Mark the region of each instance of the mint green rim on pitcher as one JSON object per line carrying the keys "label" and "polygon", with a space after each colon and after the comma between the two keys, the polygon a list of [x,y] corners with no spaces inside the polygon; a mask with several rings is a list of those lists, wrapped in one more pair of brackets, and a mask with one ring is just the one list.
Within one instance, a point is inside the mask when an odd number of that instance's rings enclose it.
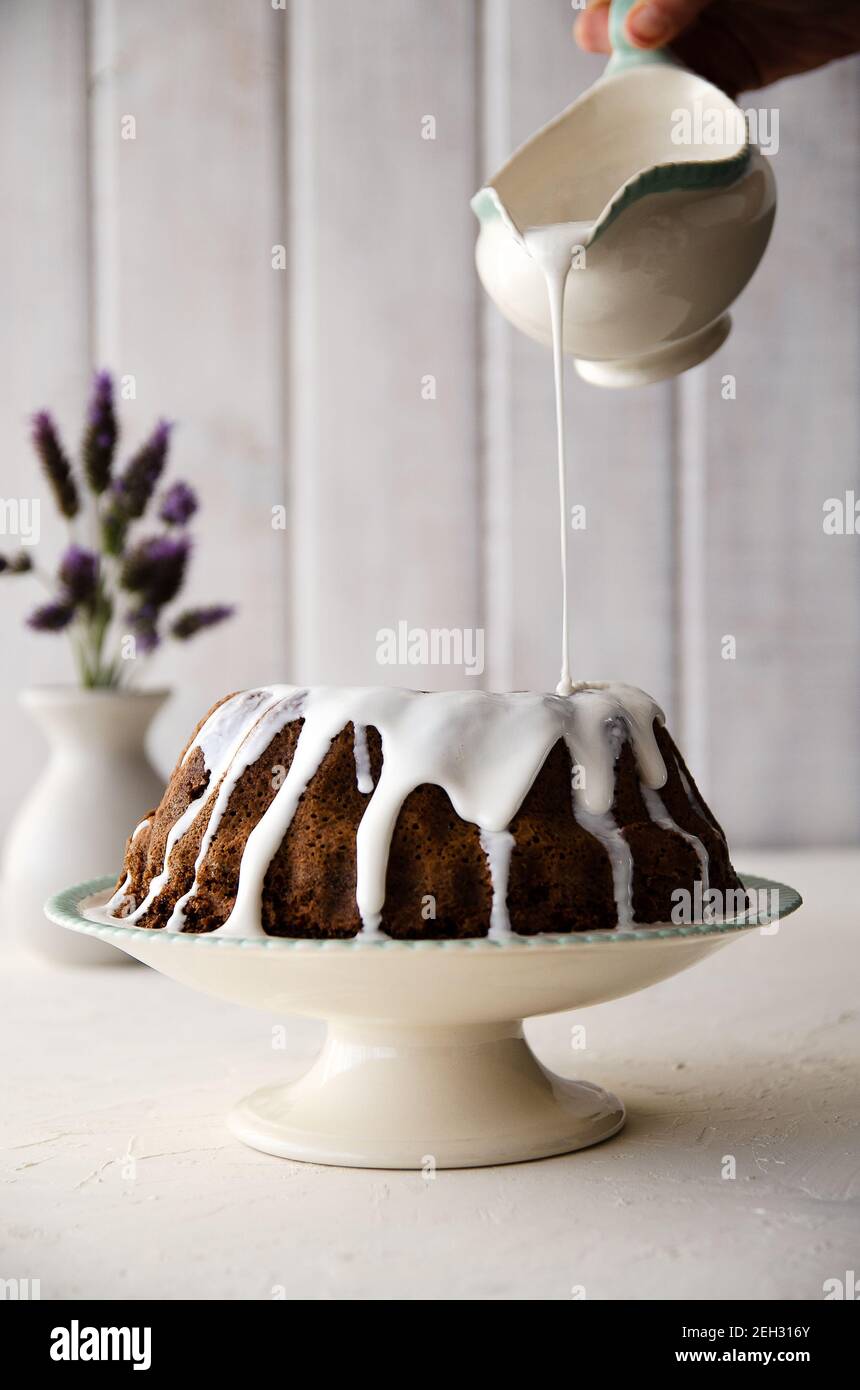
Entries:
{"label": "mint green rim on pitcher", "polygon": [[611,0],[609,19],[609,34],[613,52],[606,69],[608,75],[632,67],[658,64],[678,66],[682,64],[665,48],[643,49],[636,46],[627,37],[626,22],[629,15],[640,0]]}

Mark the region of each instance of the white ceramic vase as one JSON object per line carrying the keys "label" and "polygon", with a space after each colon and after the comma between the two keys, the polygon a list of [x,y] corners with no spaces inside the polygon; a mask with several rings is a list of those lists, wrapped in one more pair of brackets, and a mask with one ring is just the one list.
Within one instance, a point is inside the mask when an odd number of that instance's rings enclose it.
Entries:
{"label": "white ceramic vase", "polygon": [[50,747],[50,760],[42,772],[34,768],[34,782],[19,810],[4,846],[1,883],[4,929],[28,950],[62,964],[114,964],[123,954],[95,940],[75,936],[47,921],[43,910],[46,899],[60,887],[98,873],[119,873],[127,835],[148,809],[158,804],[165,785],[148,760],[144,743],[148,727],[168,696],[169,691],[109,691],[57,686],[29,688],[21,693],[20,702],[45,734]]}

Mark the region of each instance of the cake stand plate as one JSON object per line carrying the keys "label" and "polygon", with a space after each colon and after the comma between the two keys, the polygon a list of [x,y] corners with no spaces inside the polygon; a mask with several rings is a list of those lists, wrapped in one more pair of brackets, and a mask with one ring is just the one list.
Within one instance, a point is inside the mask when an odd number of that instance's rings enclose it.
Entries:
{"label": "cake stand plate", "polygon": [[331,1165],[426,1170],[516,1162],[574,1151],[611,1137],[625,1122],[622,1102],[595,1084],[556,1076],[540,1065],[522,1036],[522,1018],[592,1005],[628,994],[675,974],[752,930],[772,932],[801,902],[794,889],[746,874],[745,885],[757,893],[755,908],[741,919],[713,923],[476,941],[319,940],[185,935],[116,925],[103,911],[113,880],[102,879],[72,887],[50,899],[45,912],[54,923],[108,942],[172,978],[211,995],[272,1011],[326,1019],[330,1031],[319,1058],[297,1082],[264,1088],[241,1100],[229,1117],[230,1128],[245,1144],[279,1156]]}

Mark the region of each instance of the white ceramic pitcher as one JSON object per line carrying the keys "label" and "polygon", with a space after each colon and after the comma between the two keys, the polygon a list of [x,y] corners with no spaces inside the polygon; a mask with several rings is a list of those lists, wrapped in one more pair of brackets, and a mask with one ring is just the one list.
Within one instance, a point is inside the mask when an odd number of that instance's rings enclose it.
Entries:
{"label": "white ceramic pitcher", "polygon": [[589,381],[606,386],[634,385],[670,377],[704,360],[723,343],[731,327],[728,308],[750,279],[767,245],[776,209],[775,181],[768,160],[750,143],[743,112],[728,96],[662,51],[635,50],[626,40],[622,26],[635,0],[612,0],[610,24],[614,53],[601,80],[522,146],[471,202],[481,224],[476,250],[478,273],[490,297],[514,325],[539,342],[552,341],[545,277],[524,246],[523,235],[530,228],[565,222],[585,223],[566,286],[563,329],[564,350],[575,357],[578,372]]}

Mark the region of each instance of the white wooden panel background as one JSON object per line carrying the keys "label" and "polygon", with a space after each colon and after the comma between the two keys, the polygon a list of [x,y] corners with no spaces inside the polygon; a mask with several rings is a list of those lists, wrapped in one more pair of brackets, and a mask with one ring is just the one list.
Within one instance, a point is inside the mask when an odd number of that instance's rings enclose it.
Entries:
{"label": "white wooden panel background", "polygon": [[[283,11],[263,0],[4,0],[0,13],[2,496],[37,495],[27,443],[27,413],[49,404],[74,442],[91,367],[135,375],[138,398],[121,406],[129,445],[162,413],[177,421],[172,470],[198,486],[205,503],[189,598],[236,600],[241,614],[228,628],[157,656],[147,679],[177,690],[153,737],[164,768],[201,710],[227,688],[268,679],[369,683],[388,680],[434,688],[470,680],[445,668],[379,668],[375,632],[396,625],[486,628],[488,688],[549,687],[556,677],[559,609],[551,377],[548,353],[513,332],[482,297],[474,271],[470,194],[511,148],[597,76],[601,63],[574,48],[567,0],[287,0]],[[821,503],[854,487],[859,494],[860,93],[856,59],[746,100],[780,108],[779,213],[770,253],[736,310],[734,335],[712,362],[678,382],[617,395],[587,387],[570,374],[571,496],[588,507],[588,531],[574,534],[572,592],[577,674],[621,677],[649,688],[663,703],[730,834],[749,843],[851,843],[860,837],[860,536],[825,537]],[[20,619],[33,597],[11,581],[3,584],[1,831],[44,753],[14,701],[21,684],[70,676],[62,644],[21,631]],[[720,398],[723,374],[737,376],[737,400]],[[286,505],[287,531],[272,530],[271,508]],[[737,660],[721,659],[723,635],[737,637]],[[120,122],[134,115],[137,139],[121,140]],[[424,116],[436,118],[436,140],[420,138]],[[437,378],[436,400],[421,398],[425,375]],[[286,271],[271,267],[276,245],[287,247]]]}

